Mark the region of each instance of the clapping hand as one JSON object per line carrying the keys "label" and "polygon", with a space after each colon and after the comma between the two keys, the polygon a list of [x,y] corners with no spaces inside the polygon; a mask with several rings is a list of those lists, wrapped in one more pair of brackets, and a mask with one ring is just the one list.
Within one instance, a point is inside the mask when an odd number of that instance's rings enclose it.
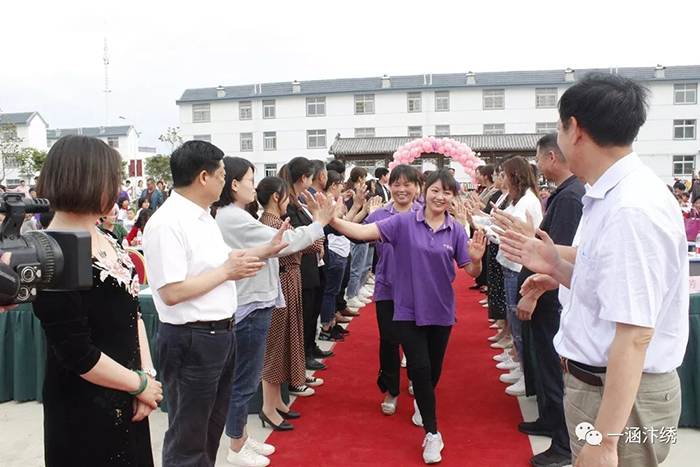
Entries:
{"label": "clapping hand", "polygon": [[347,190],[341,195],[343,202],[346,202],[352,198],[353,198],[354,194],[355,194],[353,190]]}
{"label": "clapping hand", "polygon": [[234,250],[229,253],[228,259],[223,265],[228,280],[238,280],[250,277],[254,277],[261,268],[264,267],[264,263],[260,262],[258,257],[251,256],[247,256],[245,250]]}
{"label": "clapping hand", "polygon": [[465,228],[469,220],[469,211],[465,203],[460,200],[453,200],[451,208],[451,213],[456,221]]}
{"label": "clapping hand", "polygon": [[[262,257],[265,258],[277,255],[281,251],[289,245],[289,243],[283,241],[283,234],[288,228],[290,221],[288,217],[284,222],[268,245],[266,245]],[[316,205],[318,209],[318,204],[316,204]]]}
{"label": "clapping hand", "polygon": [[481,262],[486,248],[486,240],[485,235],[483,231],[476,231],[472,239],[467,244],[468,253],[472,263],[476,263]]}
{"label": "clapping hand", "polygon": [[359,186],[356,190],[354,197],[354,204],[356,204],[360,206],[364,204],[366,199],[367,188],[364,184]]}
{"label": "clapping hand", "polygon": [[371,198],[368,203],[368,213],[371,214],[383,207],[382,197],[378,196],[374,196],[376,197]]}
{"label": "clapping hand", "polygon": [[504,251],[506,259],[522,265],[534,272],[550,275],[554,273],[556,266],[560,260],[560,256],[553,242],[546,232],[537,229],[537,233],[542,239],[531,238],[512,230],[507,230],[504,234],[500,236],[501,244],[500,249]]}
{"label": "clapping hand", "polygon": [[502,231],[498,234],[510,230],[531,238],[535,238],[535,228],[533,219],[529,211],[525,211],[526,217],[526,222],[504,211],[499,209],[492,202],[493,209],[491,214],[491,218],[494,224]]}
{"label": "clapping hand", "polygon": [[548,275],[542,274],[535,274],[528,277],[523,284],[520,292],[523,297],[528,296],[538,298],[547,291],[558,289],[559,283]]}
{"label": "clapping hand", "polygon": [[[336,214],[336,205],[334,205],[334,200],[332,195],[328,195],[327,197],[320,193],[316,193],[316,203],[321,207],[314,216],[314,220],[320,223],[323,228],[328,225]],[[342,207],[345,206],[341,203],[336,203]]]}
{"label": "clapping hand", "polygon": [[315,220],[318,216],[320,209],[320,204],[316,197],[306,190],[301,193],[301,195],[305,202],[303,206],[307,208],[310,213]]}

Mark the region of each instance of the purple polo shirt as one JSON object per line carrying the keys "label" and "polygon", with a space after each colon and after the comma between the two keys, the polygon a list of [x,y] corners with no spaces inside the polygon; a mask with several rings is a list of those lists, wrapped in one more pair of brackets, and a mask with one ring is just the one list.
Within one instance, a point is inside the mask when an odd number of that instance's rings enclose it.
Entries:
{"label": "purple polo shirt", "polygon": [[[390,243],[382,242],[376,242],[375,247],[379,258],[376,266],[375,275],[375,281],[374,298],[375,302],[383,300],[393,300],[392,285],[395,279],[394,266],[394,254],[393,247]],[[366,224],[378,222],[391,217],[399,213],[395,210],[393,200],[389,205],[376,211],[366,218],[363,223]],[[414,201],[410,211],[415,212],[421,210],[422,206]]]}
{"label": "purple polo shirt", "polygon": [[415,212],[401,213],[376,223],[383,242],[390,243],[398,254],[394,255],[394,265],[395,277],[393,283],[394,321],[415,321],[418,326],[434,325],[451,326],[455,321],[455,296],[452,283],[456,276],[455,261],[460,268],[471,262],[467,249],[468,237],[463,227],[459,224],[447,213],[445,222],[435,233],[425,220],[424,209]]}

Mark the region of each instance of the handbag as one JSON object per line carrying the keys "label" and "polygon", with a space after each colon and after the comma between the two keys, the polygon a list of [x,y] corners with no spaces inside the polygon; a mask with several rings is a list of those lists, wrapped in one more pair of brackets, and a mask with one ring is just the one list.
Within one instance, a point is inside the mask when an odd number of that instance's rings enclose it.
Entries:
{"label": "handbag", "polygon": [[692,209],[689,215],[689,218],[684,219],[687,241],[695,242],[699,231],[700,233],[700,218],[698,218],[699,213],[694,209]]}

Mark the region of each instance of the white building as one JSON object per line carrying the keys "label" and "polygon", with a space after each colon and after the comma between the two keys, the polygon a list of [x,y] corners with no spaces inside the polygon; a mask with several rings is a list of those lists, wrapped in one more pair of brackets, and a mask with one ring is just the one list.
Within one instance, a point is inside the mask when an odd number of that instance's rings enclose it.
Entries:
{"label": "white building", "polygon": [[155,148],[145,147],[139,146],[139,135],[134,126],[128,125],[123,126],[111,126],[89,127],[73,128],[51,129],[45,131],[45,136],[48,141],[48,147],[50,147],[63,136],[70,135],[81,135],[93,137],[100,139],[115,149],[119,151],[123,159],[129,163],[128,167],[129,177],[142,178],[144,175],[143,160],[151,155],[155,154]]}
{"label": "white building", "polygon": [[[186,90],[177,102],[180,112],[180,130],[184,140],[199,139],[210,141],[229,155],[245,157],[257,165],[256,179],[276,173],[281,165],[295,156],[326,160],[336,135],[341,138],[330,152],[368,166],[385,164],[398,146],[392,137],[442,136],[457,135],[466,140],[475,142],[472,149],[495,158],[506,152],[534,154],[534,135],[554,131],[558,115],[556,106],[560,96],[576,80],[592,71],[614,72],[643,82],[652,92],[651,107],[646,123],[640,132],[635,148],[645,162],[665,181],[671,182],[674,177],[689,178],[694,170],[700,146],[696,137],[700,108],[698,104],[698,83],[700,79],[700,66],[658,67],[640,68],[566,70],[420,75],[374,78],[343,79],[233,86]],[[504,142],[527,141],[527,147],[510,146]],[[491,135],[491,138],[477,138],[473,135]],[[343,141],[353,148],[350,153]]]}
{"label": "white building", "polygon": [[[21,139],[20,147],[24,148],[29,147],[40,150],[44,150],[47,146],[46,130],[48,125],[37,111],[30,112],[10,113],[0,113],[0,125],[7,122],[15,125],[16,129],[16,136]],[[22,178],[18,172],[17,164],[6,160],[3,183],[7,186],[13,187],[19,185],[21,178]],[[33,180],[26,180],[30,185],[33,184]]]}

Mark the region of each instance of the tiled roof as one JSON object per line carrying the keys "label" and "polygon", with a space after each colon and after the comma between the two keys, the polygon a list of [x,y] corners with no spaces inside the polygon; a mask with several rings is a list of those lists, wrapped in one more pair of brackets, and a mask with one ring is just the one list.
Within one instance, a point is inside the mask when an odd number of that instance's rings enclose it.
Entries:
{"label": "tiled roof", "polygon": [[[540,134],[504,134],[502,135],[463,135],[449,136],[449,138],[466,143],[474,152],[497,151],[534,151],[538,140],[544,135]],[[362,155],[391,155],[401,146],[416,139],[411,137],[375,137],[373,138],[338,138],[334,141],[329,150],[329,154],[337,156]]]}
{"label": "tiled roof", "polygon": [[37,115],[41,118],[38,112],[34,111],[32,112],[4,113],[0,113],[0,125],[4,122],[8,122],[16,124],[27,124]]}
{"label": "tiled roof", "polygon": [[[565,70],[489,72],[478,72],[474,74],[475,84],[467,84],[467,73],[395,76],[391,77],[391,87],[382,89],[382,77],[321,80],[305,81],[300,83],[300,91],[294,94],[292,82],[286,82],[224,86],[225,97],[217,97],[217,87],[187,89],[176,103],[191,102],[205,102],[221,100],[231,100],[254,99],[300,95],[319,95],[341,93],[379,92],[396,90],[447,89],[475,87],[483,87],[549,85],[564,85],[571,82],[565,81]],[[641,81],[659,81],[700,80],[700,64],[690,66],[673,66],[665,67],[665,78],[655,78],[655,67],[620,68],[611,72]],[[588,73],[596,71],[610,73],[611,69],[582,69],[574,71],[574,78],[578,80]]]}
{"label": "tiled roof", "polygon": [[58,129],[47,129],[47,140],[56,140],[67,135],[81,135],[93,137],[104,137],[127,136],[129,132],[133,127],[129,125],[124,126],[89,127],[76,128]]}

